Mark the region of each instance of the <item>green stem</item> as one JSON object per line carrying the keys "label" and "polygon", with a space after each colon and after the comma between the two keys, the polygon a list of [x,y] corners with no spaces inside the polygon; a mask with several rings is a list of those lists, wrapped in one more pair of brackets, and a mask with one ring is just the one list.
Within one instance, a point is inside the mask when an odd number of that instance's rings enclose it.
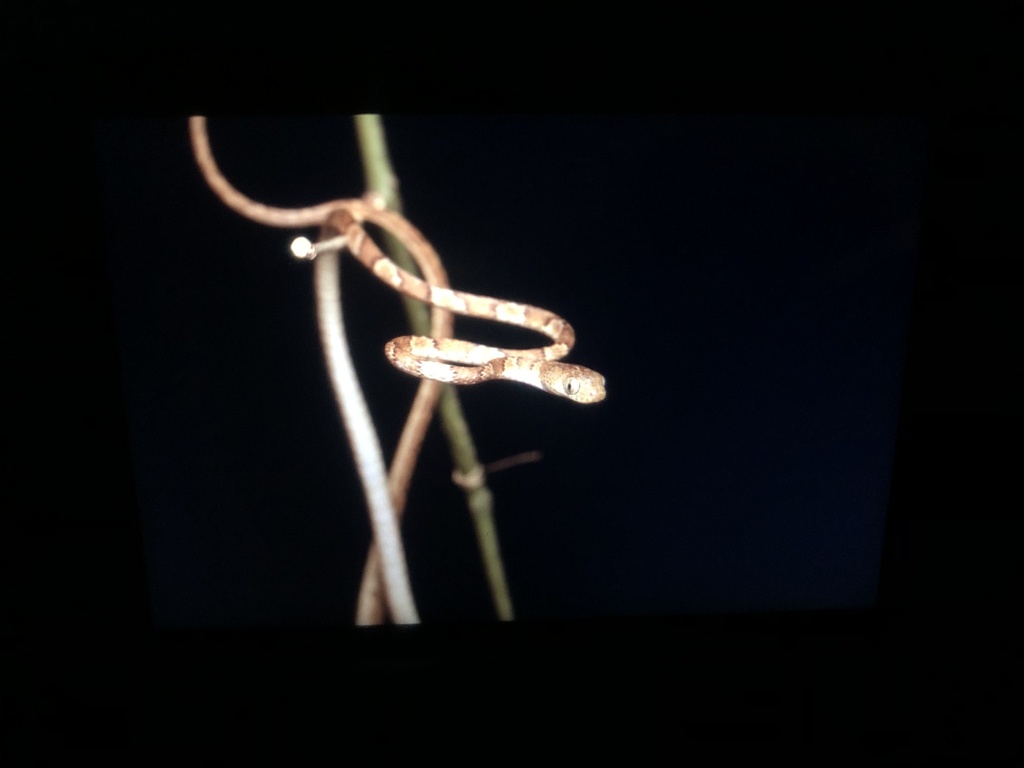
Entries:
{"label": "green stem", "polygon": [[[477,456],[473,440],[454,386],[446,385],[442,390],[438,408],[442,429],[448,442],[455,467],[465,477],[479,473],[482,478],[479,484],[464,490],[496,612],[500,620],[513,620],[514,613],[504,571],[493,513],[493,496],[488,487]],[[398,181],[392,169],[380,115],[358,115],[354,119],[367,190],[383,195],[388,209],[402,213],[402,204],[398,189]],[[425,303],[403,295],[403,301],[413,334],[430,336],[429,308]],[[420,274],[414,262],[397,238],[385,232],[386,251],[400,267],[415,274]]]}

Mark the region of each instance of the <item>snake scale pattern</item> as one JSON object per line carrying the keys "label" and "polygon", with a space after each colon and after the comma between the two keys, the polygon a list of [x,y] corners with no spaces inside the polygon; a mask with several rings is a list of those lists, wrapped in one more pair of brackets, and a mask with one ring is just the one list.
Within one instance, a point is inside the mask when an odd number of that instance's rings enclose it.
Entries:
{"label": "snake scale pattern", "polygon": [[[452,384],[469,385],[499,379],[520,382],[579,403],[599,403],[606,395],[604,376],[588,368],[559,361],[568,354],[575,342],[575,333],[569,322],[549,311],[533,306],[432,285],[399,267],[381,251],[360,224],[360,219],[371,220],[378,218],[366,210],[375,208],[368,203],[364,206],[341,206],[328,217],[327,226],[344,235],[346,249],[381,281],[401,293],[454,313],[526,328],[546,335],[553,342],[547,346],[528,349],[508,349],[477,344],[457,339],[402,336],[385,344],[385,355],[394,366],[414,376]],[[407,230],[416,231],[407,221]]]}

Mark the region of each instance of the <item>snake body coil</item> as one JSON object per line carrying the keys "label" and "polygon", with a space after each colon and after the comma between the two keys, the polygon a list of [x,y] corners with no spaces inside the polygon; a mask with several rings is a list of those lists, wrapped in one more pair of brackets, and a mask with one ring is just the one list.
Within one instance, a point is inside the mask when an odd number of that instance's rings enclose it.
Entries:
{"label": "snake body coil", "polygon": [[[528,349],[504,349],[448,338],[404,336],[392,340],[385,345],[385,355],[394,366],[414,376],[453,384],[468,385],[493,380],[517,381],[580,403],[592,403],[602,401],[606,394],[604,377],[595,371],[579,365],[557,362],[568,354],[575,342],[575,331],[566,320],[544,309],[525,304],[472,294],[432,285],[402,269],[383,253],[360,225],[360,219],[380,223],[380,214],[387,213],[390,225],[399,214],[389,211],[379,211],[364,201],[361,206],[341,205],[327,218],[327,227],[345,235],[345,247],[380,280],[401,293],[457,314],[496,321],[529,329],[547,335],[553,342],[547,346]],[[403,217],[404,226],[399,230],[389,227],[410,250],[426,239]]]}

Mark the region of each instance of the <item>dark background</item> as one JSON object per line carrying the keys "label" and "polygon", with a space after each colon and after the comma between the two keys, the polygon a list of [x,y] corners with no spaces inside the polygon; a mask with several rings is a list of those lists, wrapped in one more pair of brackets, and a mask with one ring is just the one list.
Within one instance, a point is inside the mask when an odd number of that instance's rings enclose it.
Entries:
{"label": "dark background", "polygon": [[[877,583],[925,176],[926,123],[907,119],[805,118],[542,117],[386,118],[408,214],[441,252],[454,287],[553,307],[575,324],[579,341],[571,358],[600,370],[608,379],[609,399],[586,409],[523,387],[483,386],[459,390],[483,461],[538,448],[546,457],[536,466],[493,477],[496,517],[514,603],[521,618],[575,618],[871,607]],[[241,219],[214,200],[192,166],[182,119],[99,122],[97,144],[131,440],[155,624],[160,627],[349,624],[369,533],[361,495],[327,381],[314,320],[310,269],[286,255],[293,232],[269,230]],[[210,132],[228,177],[254,197],[291,206],[358,194],[362,182],[349,119],[211,120]],[[451,485],[448,449],[437,431],[427,441],[404,528],[411,576],[425,622],[494,617],[461,493]],[[383,342],[406,331],[398,300],[354,261],[343,279],[345,308],[361,379],[390,455],[416,383],[394,371],[380,353]],[[462,336],[513,347],[544,342],[479,321],[460,323]]]}
{"label": "dark background", "polygon": [[[859,7],[856,14],[751,18],[749,9],[718,24],[705,16],[670,26],[641,13],[613,16],[614,36],[565,34],[555,19],[503,17],[500,30],[458,41],[434,35],[424,50],[349,19],[335,49],[281,46],[282,39],[309,43],[308,25],[289,26],[251,14],[197,25],[189,14],[82,5],[51,13],[5,4],[2,55],[9,150],[3,156],[7,241],[5,316],[9,393],[4,552],[3,757],[13,765],[93,752],[127,755],[351,754],[415,755],[472,741],[467,733],[499,739],[505,753],[571,748],[575,754],[745,753],[887,762],[940,758],[1013,756],[1011,704],[1020,691],[1016,620],[1019,592],[1020,347],[1019,188],[1020,171],[1019,60],[1014,12],[992,6],[908,13]],[[95,117],[178,117],[191,111],[308,112],[328,98],[338,111],[630,111],[696,114],[892,115],[927,117],[929,166],[877,608],[867,611],[670,620],[536,621],[504,626],[462,624],[402,631],[154,632],[120,369],[93,131]],[[599,366],[591,334],[582,333],[576,359]],[[582,318],[555,302],[581,328]]]}

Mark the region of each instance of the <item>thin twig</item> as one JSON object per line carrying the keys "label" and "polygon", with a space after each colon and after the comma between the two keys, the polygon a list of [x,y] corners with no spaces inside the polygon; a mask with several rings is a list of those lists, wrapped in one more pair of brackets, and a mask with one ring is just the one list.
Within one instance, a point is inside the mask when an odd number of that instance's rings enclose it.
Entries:
{"label": "thin twig", "polygon": [[345,334],[341,305],[339,253],[323,253],[314,261],[314,278],[318,321],[321,339],[333,386],[370,512],[376,550],[380,553],[384,581],[390,609],[397,624],[420,623],[411,592],[397,518],[388,488],[384,459],[351,358]]}
{"label": "thin twig", "polygon": [[542,460],[542,452],[535,450],[521,453],[488,463],[484,468],[485,472],[489,474],[493,474],[523,464],[536,462]]}

